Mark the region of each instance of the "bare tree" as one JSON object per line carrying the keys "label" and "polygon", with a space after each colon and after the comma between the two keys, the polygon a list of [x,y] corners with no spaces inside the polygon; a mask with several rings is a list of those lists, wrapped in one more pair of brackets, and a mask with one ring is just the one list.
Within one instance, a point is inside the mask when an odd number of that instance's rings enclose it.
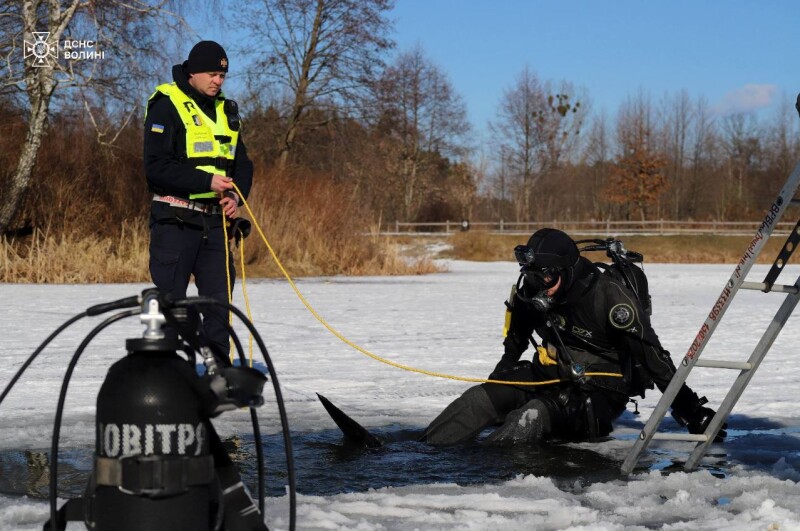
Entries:
{"label": "bare tree", "polygon": [[554,172],[567,160],[573,156],[578,146],[582,129],[588,115],[589,107],[587,103],[588,97],[584,94],[579,95],[571,83],[564,81],[554,91],[550,82],[545,84],[546,100],[546,105],[541,109],[534,111],[541,148],[538,152],[540,165],[544,173]]}
{"label": "bare tree", "polygon": [[491,173],[491,181],[490,196],[495,200],[491,203],[496,207],[496,211],[491,214],[504,219],[507,214],[507,206],[510,195],[509,188],[509,157],[506,146],[499,146],[493,171]]}
{"label": "bare tree", "polygon": [[32,0],[19,0],[4,3],[0,11],[0,52],[3,58],[0,94],[13,100],[25,110],[26,131],[25,142],[20,146],[18,160],[0,203],[0,233],[5,231],[15,216],[29,187],[38,152],[45,135],[47,119],[53,110],[58,95],[84,102],[85,111],[97,126],[101,140],[113,142],[119,130],[118,123],[96,120],[94,111],[101,107],[105,113],[117,112],[129,120],[141,99],[140,82],[148,78],[159,47],[155,45],[168,31],[168,25],[182,22],[170,9],[172,2],[115,1],[91,2],[76,0],[51,0],[47,2]]}
{"label": "bare tree", "polygon": [[526,66],[518,77],[514,86],[504,92],[499,108],[497,121],[491,123],[490,127],[502,152],[506,155],[511,176],[515,183],[513,190],[517,221],[529,216],[531,212],[530,200],[533,187],[538,176],[536,151],[539,146],[539,139],[537,130],[535,113],[544,108],[546,99],[544,88],[536,75]]}
{"label": "bare tree", "polygon": [[714,116],[706,99],[701,97],[695,103],[693,107],[694,118],[690,132],[688,170],[688,182],[686,188],[686,201],[683,212],[690,217],[695,217],[703,208],[703,195],[706,189],[710,188],[715,169],[718,164],[718,141]]}
{"label": "bare tree", "polygon": [[466,115],[466,106],[441,70],[425,58],[420,47],[400,55],[375,86],[376,107],[378,112],[378,128],[387,134],[396,138],[400,145],[400,158],[397,168],[404,219],[414,218],[431,183],[431,172],[437,170],[432,164],[438,156],[463,156],[466,135],[470,128]]}
{"label": "bare tree", "polygon": [[458,215],[463,219],[469,220],[472,216],[473,209],[479,185],[485,173],[485,164],[481,164],[476,167],[466,163],[457,163],[450,167],[446,180],[444,188],[445,193],[449,199],[448,203],[454,206],[458,211]]}
{"label": "bare tree", "polygon": [[604,218],[605,214],[601,200],[601,192],[609,179],[612,153],[612,148],[607,116],[603,113],[594,118],[589,129],[584,153],[585,163],[589,167],[588,176],[591,180],[588,184],[590,188],[592,214]]}
{"label": "bare tree", "polygon": [[674,95],[665,97],[662,101],[661,108],[663,124],[661,146],[660,151],[665,155],[667,163],[665,170],[669,180],[672,199],[671,212],[673,217],[679,218],[683,215],[682,208],[686,203],[685,198],[685,177],[686,159],[688,150],[689,132],[694,118],[691,101],[687,90],[682,90]]}
{"label": "bare tree", "polygon": [[800,159],[800,134],[798,130],[797,114],[794,108],[794,102],[784,95],[778,107],[773,115],[769,117],[765,126],[765,154],[769,164],[771,176],[778,181],[767,183],[773,186],[764,186],[770,194],[782,184]]}
{"label": "bare tree", "polygon": [[746,192],[745,185],[755,173],[761,163],[762,147],[761,134],[755,117],[751,114],[738,113],[723,118],[721,128],[723,145],[727,156],[726,164],[728,181],[724,190],[729,194],[724,201],[723,212],[730,214],[732,208],[742,208],[747,209],[750,202]]}
{"label": "bare tree", "polygon": [[393,0],[257,0],[248,7],[247,26],[252,38],[248,41],[259,43],[259,51],[266,47],[266,54],[257,58],[253,70],[253,84],[261,84],[273,89],[278,96],[286,96],[286,102],[279,105],[285,125],[279,144],[279,164],[281,169],[285,168],[294,142],[301,129],[321,127],[326,121],[307,117],[307,110],[312,107],[345,109],[357,105],[369,84],[381,71],[384,53],[394,45],[387,35],[391,25],[385,14],[393,7]]}
{"label": "bare tree", "polygon": [[550,83],[543,84],[529,68],[525,67],[512,88],[505,91],[499,107],[497,120],[489,125],[499,152],[507,155],[511,174],[515,179],[514,199],[517,219],[532,217],[531,197],[537,184],[545,174],[553,173],[577,146],[579,133],[586,116],[586,106],[576,99],[574,88],[568,83],[564,82],[555,90]]}

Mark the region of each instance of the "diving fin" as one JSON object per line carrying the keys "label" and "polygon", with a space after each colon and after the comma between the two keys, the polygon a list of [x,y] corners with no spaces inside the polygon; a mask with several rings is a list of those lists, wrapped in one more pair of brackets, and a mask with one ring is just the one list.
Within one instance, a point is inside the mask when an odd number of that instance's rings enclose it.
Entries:
{"label": "diving fin", "polygon": [[328,413],[340,429],[348,442],[369,448],[377,448],[383,445],[381,441],[371,434],[362,426],[343,412],[322,395],[317,393],[319,399]]}

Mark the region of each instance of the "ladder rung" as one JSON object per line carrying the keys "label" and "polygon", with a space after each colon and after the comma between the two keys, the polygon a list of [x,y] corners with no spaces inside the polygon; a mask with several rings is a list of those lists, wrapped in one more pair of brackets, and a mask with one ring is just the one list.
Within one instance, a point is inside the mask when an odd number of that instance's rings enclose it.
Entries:
{"label": "ladder rung", "polygon": [[719,360],[699,359],[695,362],[695,366],[716,368],[720,368],[742,370],[752,370],[752,364],[747,362],[738,362]]}
{"label": "ladder rung", "polygon": [[705,434],[674,433],[655,433],[652,438],[654,439],[661,440],[689,441],[696,442],[706,442],[708,439]]}
{"label": "ladder rung", "polygon": [[[797,286],[793,285],[786,285],[774,284],[769,290],[769,292],[779,292],[793,294],[797,294],[800,290]],[[751,282],[742,282],[740,287],[744,289],[756,290],[763,291],[767,289],[767,283]]]}

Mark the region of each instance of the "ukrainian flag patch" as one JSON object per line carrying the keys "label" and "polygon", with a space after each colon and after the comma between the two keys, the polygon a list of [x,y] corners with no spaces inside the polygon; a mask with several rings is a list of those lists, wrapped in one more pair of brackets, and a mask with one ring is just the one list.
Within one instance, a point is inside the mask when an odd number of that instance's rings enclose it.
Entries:
{"label": "ukrainian flag patch", "polygon": [[164,129],[163,125],[153,123],[151,127],[151,132],[158,133],[163,133]]}

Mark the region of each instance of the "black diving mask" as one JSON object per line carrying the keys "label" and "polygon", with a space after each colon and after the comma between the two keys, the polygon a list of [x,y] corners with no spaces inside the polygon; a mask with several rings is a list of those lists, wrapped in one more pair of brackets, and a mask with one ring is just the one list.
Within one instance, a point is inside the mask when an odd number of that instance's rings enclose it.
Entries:
{"label": "black diving mask", "polygon": [[560,273],[560,268],[547,263],[553,258],[547,255],[537,256],[537,253],[530,246],[524,245],[517,245],[514,249],[515,258],[521,267],[521,272],[525,278],[526,284],[536,292],[549,289],[556,285],[559,279]]}
{"label": "black diving mask", "polygon": [[525,279],[525,283],[535,292],[547,291],[558,283],[560,276],[560,271],[555,268],[540,268],[523,266],[521,272]]}

